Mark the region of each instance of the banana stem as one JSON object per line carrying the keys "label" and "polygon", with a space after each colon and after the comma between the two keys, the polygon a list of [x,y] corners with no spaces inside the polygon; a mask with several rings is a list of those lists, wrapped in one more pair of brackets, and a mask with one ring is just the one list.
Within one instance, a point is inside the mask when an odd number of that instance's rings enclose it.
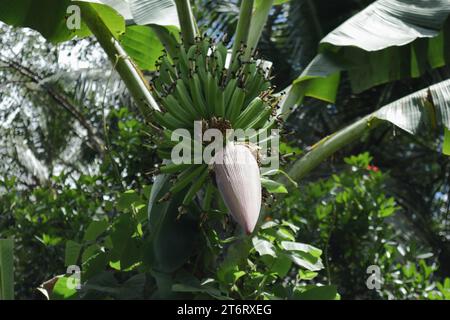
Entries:
{"label": "banana stem", "polygon": [[14,241],[11,239],[0,239],[0,300],[14,300],[14,269],[13,260]]}
{"label": "banana stem", "polygon": [[[242,44],[246,44],[248,39],[252,14],[253,8],[254,0],[242,0],[237,28],[236,33],[234,39],[234,43],[232,48],[232,52],[231,61],[234,61]],[[231,67],[229,73],[229,75],[231,71]]]}
{"label": "banana stem", "polygon": [[198,32],[193,16],[192,9],[189,0],[175,0],[178,15],[180,24],[181,32],[183,39],[185,47],[188,48],[195,43],[195,36]]}
{"label": "banana stem", "polygon": [[[296,181],[300,180],[327,158],[337,151],[360,137],[367,132],[375,128],[380,124],[384,122],[376,118],[374,114],[369,114],[361,119],[333,134],[323,139],[313,146],[311,151],[310,151],[300,159],[296,161],[289,171],[288,173],[291,178]],[[281,180],[285,183],[287,183],[286,178],[282,176]]]}
{"label": "banana stem", "polygon": [[146,120],[151,120],[151,115],[152,109],[159,111],[160,109],[158,105],[150,93],[149,87],[141,72],[135,65],[105,24],[103,20],[98,15],[93,7],[89,3],[84,3],[82,7],[82,18],[91,31],[96,37],[98,41],[106,53],[130,92],[136,104]]}
{"label": "banana stem", "polygon": [[270,11],[272,7],[274,0],[265,0],[260,2],[259,6],[255,10],[254,14],[252,18],[247,43],[247,47],[245,55],[245,59],[248,60],[252,54],[253,54],[257,47],[257,45],[261,36],[265,25],[268,19]]}

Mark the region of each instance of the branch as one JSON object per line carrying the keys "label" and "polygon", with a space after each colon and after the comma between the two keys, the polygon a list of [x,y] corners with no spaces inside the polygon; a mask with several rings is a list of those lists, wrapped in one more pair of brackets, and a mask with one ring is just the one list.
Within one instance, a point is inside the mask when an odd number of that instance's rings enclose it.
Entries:
{"label": "branch", "polygon": [[114,37],[111,32],[102,19],[98,15],[90,3],[84,3],[82,7],[82,18],[91,31],[96,37],[98,41],[106,53],[130,92],[139,110],[148,122],[152,119],[151,113],[155,110],[160,111],[159,107],[155,100],[151,95],[149,86],[147,82],[140,71],[123,49],[118,41]]}
{"label": "branch", "polygon": [[86,130],[91,143],[94,150],[101,154],[104,152],[104,144],[102,140],[95,132],[96,131],[91,124],[70,100],[70,98],[53,87],[42,83],[43,78],[36,73],[32,70],[14,61],[0,57],[0,62],[4,63],[21,74],[23,76],[27,78],[37,85],[43,90],[47,92],[58,104],[78,121]]}
{"label": "branch", "polygon": [[265,25],[268,19],[269,15],[271,9],[273,4],[273,0],[266,0],[264,1],[260,1],[260,5],[256,9],[252,18],[247,42],[247,47],[245,57],[245,59],[249,59],[256,49],[258,43],[263,31]]}

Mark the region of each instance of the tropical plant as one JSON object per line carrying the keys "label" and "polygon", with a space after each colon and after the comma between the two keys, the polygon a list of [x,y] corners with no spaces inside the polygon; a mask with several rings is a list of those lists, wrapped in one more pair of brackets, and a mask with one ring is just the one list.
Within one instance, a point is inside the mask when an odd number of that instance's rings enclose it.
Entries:
{"label": "tropical plant", "polygon": [[[94,34],[134,99],[143,120],[142,126],[157,146],[159,156],[165,161],[156,171],[157,175],[148,198],[133,198],[134,190],[124,194],[134,200],[122,209],[130,214],[122,214],[111,227],[113,232],[82,257],[84,280],[88,289],[91,276],[108,263],[121,271],[138,266],[151,273],[160,297],[167,293],[167,274],[173,274],[182,267],[204,279],[207,270],[219,262],[215,259],[211,260],[192,249],[206,244],[213,253],[230,237],[236,241],[223,260],[241,254],[248,257],[251,249],[246,248],[250,238],[241,238],[228,226],[218,237],[216,231],[227,210],[251,233],[254,229],[248,225],[248,203],[260,200],[260,182],[268,193],[277,193],[296,183],[333,153],[385,122],[389,122],[412,134],[428,130],[441,133],[436,144],[446,154],[450,154],[450,81],[442,81],[385,106],[318,142],[289,168],[288,172],[277,181],[256,177],[257,181],[247,181],[248,186],[257,190],[238,198],[238,183],[244,184],[243,174],[236,174],[237,168],[225,169],[238,177],[224,182],[214,167],[216,179],[210,178],[206,164],[169,163],[172,131],[183,128],[188,135],[196,132],[192,121],[200,121],[208,127],[223,132],[227,129],[268,129],[281,126],[306,96],[334,103],[342,71],[346,71],[355,93],[377,85],[407,77],[418,77],[426,71],[446,64],[449,55],[445,54],[447,25],[446,20],[450,10],[448,2],[443,0],[423,1],[378,0],[322,39],[318,54],[295,81],[286,89],[275,93],[264,63],[256,56],[256,48],[272,8],[289,1],[242,0],[235,33],[229,48],[223,39],[216,40],[200,32],[188,0],[146,1],[35,1],[17,0],[0,3],[0,19],[11,25],[34,28],[49,40],[56,42]],[[263,224],[261,214],[260,225],[252,239],[253,248],[262,256],[286,257],[310,271],[318,271],[320,253],[317,249],[295,242],[291,233],[282,226],[275,234],[284,238],[286,242],[264,231],[272,228]],[[265,282],[275,283],[282,272],[276,269],[274,278],[257,272],[259,263],[246,258],[255,278],[243,278],[249,291],[238,289],[237,297],[271,298],[264,290]],[[235,297],[222,291],[227,284],[233,286],[249,269],[236,269],[238,279],[220,278],[213,295],[204,288],[205,282],[180,291],[205,293],[215,297]],[[307,287],[297,288],[296,282],[293,289],[285,285],[280,297],[289,298],[320,289]],[[91,229],[101,228],[88,240],[96,240],[106,229],[106,222],[96,223]],[[129,239],[127,243],[114,242],[115,233],[125,232]],[[132,254],[125,266],[115,263],[123,253]],[[42,22],[31,18],[30,9],[42,13]],[[123,287],[141,282],[142,278],[129,278]],[[141,215],[146,199],[148,214],[144,221]],[[149,85],[143,71],[152,73]],[[139,256],[141,247],[146,248],[144,257]],[[251,284],[254,279],[260,282],[260,288]],[[198,226],[201,221],[202,236],[198,236]],[[303,252],[294,256],[285,250]],[[66,26],[78,24],[78,28],[71,30]],[[165,53],[153,64],[163,48]],[[205,265],[197,271],[197,265],[203,261]],[[174,24],[180,26],[180,36],[175,29]],[[120,289],[114,297],[123,297]],[[336,294],[332,290],[328,297],[334,298]],[[273,222],[273,228],[278,228],[280,223]],[[259,205],[253,216],[259,215]],[[143,232],[142,223],[148,226]],[[107,281],[100,276],[97,281]]]}
{"label": "tropical plant", "polygon": [[12,239],[0,239],[0,299],[8,300],[9,299],[14,299],[14,285],[13,262],[13,253],[14,243]]}

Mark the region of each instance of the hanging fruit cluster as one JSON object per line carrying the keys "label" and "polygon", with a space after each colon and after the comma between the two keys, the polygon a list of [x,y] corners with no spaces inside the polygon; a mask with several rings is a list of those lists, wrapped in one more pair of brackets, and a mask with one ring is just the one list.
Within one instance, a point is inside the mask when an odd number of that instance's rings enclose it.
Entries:
{"label": "hanging fruit cluster", "polygon": [[[194,137],[194,121],[201,121],[203,130],[214,128],[224,133],[226,129],[242,129],[269,130],[277,125],[276,112],[279,99],[272,94],[273,90],[269,80],[269,69],[263,69],[263,64],[258,62],[253,56],[245,62],[243,58],[246,47],[242,46],[235,58],[227,63],[228,50],[223,42],[215,42],[206,36],[196,38],[195,43],[187,50],[183,44],[178,46],[179,57],[161,56],[157,64],[158,69],[150,84],[153,95],[162,108],[162,112],[155,112],[154,116],[159,125],[164,127],[162,140],[158,143],[158,153],[164,159],[170,159],[172,149],[176,143],[171,140],[172,132],[177,129],[187,129]],[[208,164],[176,164],[170,163],[160,167],[159,171],[163,173],[176,174],[176,178],[167,197],[181,191],[185,192],[183,205],[189,204],[201,188],[206,184],[202,207],[206,211],[210,209],[215,187],[209,176]],[[220,191],[230,211],[231,202],[223,192],[224,185],[233,181],[224,182],[222,177]],[[232,212],[234,217],[241,214]],[[258,198],[262,195],[258,194],[253,195]],[[233,151],[244,149],[234,148]],[[222,171],[228,169],[222,166]],[[245,230],[253,229],[247,226]],[[237,186],[228,186],[233,189]],[[256,160],[254,165],[258,166]]]}

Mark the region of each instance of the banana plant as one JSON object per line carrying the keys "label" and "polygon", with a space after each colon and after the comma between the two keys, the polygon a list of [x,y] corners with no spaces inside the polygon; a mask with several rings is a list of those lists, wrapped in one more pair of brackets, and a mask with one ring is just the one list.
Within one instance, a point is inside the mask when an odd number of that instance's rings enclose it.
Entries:
{"label": "banana plant", "polygon": [[13,251],[14,243],[12,239],[0,239],[0,300],[10,300],[14,299],[14,285],[13,262]]}
{"label": "banana plant", "polygon": [[[261,129],[265,131],[280,127],[306,96],[334,102],[342,71],[349,74],[354,91],[359,92],[376,85],[407,77],[418,77],[428,69],[439,67],[449,62],[448,50],[450,25],[446,20],[450,12],[450,6],[446,0],[422,1],[378,0],[333,31],[322,40],[316,57],[299,77],[286,89],[274,93],[265,64],[254,53],[272,6],[281,4],[289,0],[241,0],[237,28],[230,47],[221,39],[213,39],[199,31],[189,0],[133,1],[6,0],[0,4],[0,19],[12,25],[35,28],[51,41],[57,42],[93,34],[105,51],[124,82],[153,134],[157,137],[158,151],[164,162],[158,169],[159,177],[153,186],[149,208],[149,223],[152,230],[159,230],[164,220],[159,211],[163,203],[174,201],[175,205],[166,205],[164,211],[178,209],[181,215],[189,209],[205,212],[229,211],[248,234],[252,232],[260,212],[261,182],[258,176],[258,151],[250,144],[236,144],[225,139],[224,158],[236,159],[240,157],[252,160],[241,166],[234,160],[221,166],[210,166],[206,163],[174,163],[170,161],[173,148],[172,133],[181,129],[184,135],[195,136],[195,120],[207,127],[224,132],[228,129]],[[428,129],[445,134],[441,150],[450,154],[450,82],[444,81],[384,107],[320,141],[305,155],[289,168],[289,175],[297,182],[333,153],[383,122],[390,122],[413,134]],[[81,17],[79,29],[67,30],[67,7],[77,7]],[[31,9],[40,12],[42,17],[38,22],[28,13]],[[148,62],[163,48],[163,52],[156,63]],[[148,82],[143,71],[153,70],[153,76]],[[195,141],[186,140],[195,150]]]}

